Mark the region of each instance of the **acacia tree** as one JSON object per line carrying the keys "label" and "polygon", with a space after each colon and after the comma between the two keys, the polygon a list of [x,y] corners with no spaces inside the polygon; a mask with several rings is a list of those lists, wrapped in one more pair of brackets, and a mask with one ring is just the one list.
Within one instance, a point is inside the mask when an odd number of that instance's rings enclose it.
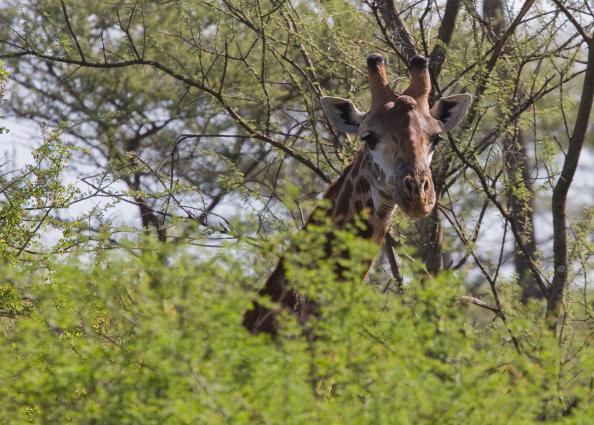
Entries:
{"label": "acacia tree", "polygon": [[[417,52],[432,58],[433,99],[464,89],[474,94],[474,105],[463,130],[452,136],[434,161],[434,182],[441,201],[439,207],[414,230],[401,225],[397,235],[402,241],[418,239],[419,255],[432,275],[443,269],[444,252],[452,253],[446,267],[476,269],[489,289],[499,314],[503,314],[498,292],[501,270],[507,259],[506,240],[513,236],[519,273],[523,282],[533,281],[549,301],[550,311],[557,311],[560,296],[571,277],[558,270],[568,246],[556,242],[554,284],[550,284],[551,254],[543,247],[543,258],[536,257],[530,223],[522,219],[529,209],[521,184],[528,177],[523,162],[516,162],[518,142],[532,147],[535,163],[554,180],[553,154],[563,152],[538,124],[545,111],[553,129],[558,130],[569,114],[547,110],[562,90],[588,73],[580,65],[592,28],[591,11],[585,2],[572,5],[526,1],[518,10],[488,9],[501,19],[486,19],[473,5],[451,0],[443,4],[403,5],[399,10],[392,1],[310,3],[225,1],[154,5],[139,2],[110,5],[76,5],[63,1],[34,0],[27,3],[8,3],[3,7],[2,56],[13,65],[13,79],[19,86],[11,95],[12,114],[58,123],[65,120],[75,123],[70,134],[92,149],[99,182],[85,179],[104,195],[128,200],[138,206],[143,227],[154,227],[160,239],[188,237],[175,227],[181,218],[197,221],[213,238],[238,237],[246,233],[267,239],[270,229],[292,227],[302,226],[313,199],[347,162],[357,140],[346,140],[323,122],[318,102],[322,93],[358,98],[366,84],[360,62],[369,52],[379,50],[399,59],[389,63],[397,75],[404,75],[406,59]],[[563,182],[556,191],[555,234],[566,235],[566,225],[556,206],[563,206],[587,127],[588,78],[584,78],[583,103],[569,149]],[[494,212],[503,224],[503,235],[494,256],[479,249],[485,216]],[[257,222],[229,223],[224,211],[248,205],[253,211]],[[125,181],[128,190],[120,193],[109,189],[113,180]],[[391,273],[398,276],[397,263],[388,248]],[[561,30],[568,23],[576,30],[572,35]],[[292,185],[300,187],[298,197]]]}
{"label": "acacia tree", "polygon": [[[569,192],[582,152],[594,141],[588,131],[594,86],[593,13],[587,1],[525,1],[515,4],[488,0],[485,13],[473,2],[301,1],[190,0],[171,2],[92,3],[69,0],[4,1],[0,7],[0,54],[11,72],[6,113],[59,127],[35,154],[40,162],[12,173],[1,162],[0,195],[0,408],[6,423],[393,423],[507,423],[585,424],[594,416],[591,277],[594,208],[576,211]],[[326,255],[324,223],[308,232],[294,232],[318,203],[315,198],[350,160],[360,140],[346,138],[329,127],[318,104],[321,94],[352,98],[362,108],[368,103],[364,57],[379,50],[387,59],[397,92],[406,78],[406,58],[416,52],[430,57],[435,98],[465,91],[475,95],[471,111],[459,131],[448,135],[434,157],[433,177],[441,198],[429,219],[413,225],[397,217],[385,250],[387,258],[369,278],[377,287],[359,282],[373,248],[347,230],[335,232],[331,248],[350,255]],[[300,292],[319,306],[308,337],[292,315],[278,312],[281,331],[276,339],[250,336],[241,325],[242,316],[287,239],[296,249],[283,250],[285,263]],[[87,198],[131,204],[142,227],[92,226],[107,220],[92,210],[71,224],[55,212]],[[520,305],[520,282],[504,272],[514,261],[521,257],[545,301]],[[529,245],[531,235],[519,216],[528,212],[529,200],[534,202],[534,222],[553,217],[551,241],[536,233],[536,255]],[[82,195],[64,184],[61,172],[73,149],[73,171],[88,186]],[[34,242],[48,226],[63,230],[63,239],[50,249]],[[83,244],[91,233],[101,245]]]}

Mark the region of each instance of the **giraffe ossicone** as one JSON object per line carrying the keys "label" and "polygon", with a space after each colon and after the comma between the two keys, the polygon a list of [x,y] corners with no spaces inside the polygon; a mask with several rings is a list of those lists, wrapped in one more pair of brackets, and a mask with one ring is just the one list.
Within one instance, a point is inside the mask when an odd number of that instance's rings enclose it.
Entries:
{"label": "giraffe ossicone", "polygon": [[[380,54],[372,54],[367,57],[368,80],[371,93],[371,107],[368,113],[361,112],[350,100],[334,97],[321,97],[321,105],[329,121],[340,132],[358,135],[365,142],[352,162],[326,192],[325,197],[330,201],[331,207],[328,212],[335,226],[339,228],[361,217],[365,222],[359,236],[373,240],[380,246],[390,225],[392,213],[397,206],[413,219],[424,217],[435,207],[436,199],[430,164],[441,133],[448,131],[460,123],[473,98],[468,93],[441,98],[430,109],[428,101],[431,90],[431,84],[427,59],[421,56],[414,56],[409,64],[410,84],[401,94],[397,94],[390,86],[384,59]],[[277,267],[258,294],[293,310],[299,310],[299,297],[291,288],[285,277],[282,257]],[[276,333],[277,327],[273,312],[255,302],[253,307],[244,315],[244,324],[250,331]],[[307,316],[307,312],[299,311],[299,317]]]}

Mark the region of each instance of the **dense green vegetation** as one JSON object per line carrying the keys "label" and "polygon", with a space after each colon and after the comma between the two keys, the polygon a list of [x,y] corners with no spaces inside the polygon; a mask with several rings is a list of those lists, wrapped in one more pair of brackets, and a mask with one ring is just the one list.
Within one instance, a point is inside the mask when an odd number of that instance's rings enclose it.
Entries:
{"label": "dense green vegetation", "polygon": [[[506,323],[480,309],[466,306],[459,299],[465,292],[463,280],[449,273],[414,283],[401,295],[361,284],[357,276],[342,283],[332,282],[329,272],[317,273],[306,267],[316,255],[290,259],[298,284],[323,306],[319,319],[311,323],[317,338],[312,342],[303,336],[292,315],[284,315],[282,336],[273,341],[268,335],[252,336],[240,325],[242,313],[250,302],[245,289],[251,286],[254,275],[247,262],[232,259],[225,253],[201,259],[180,252],[148,243],[143,254],[123,258],[107,252],[37,267],[3,267],[2,311],[16,318],[2,320],[0,406],[6,423],[171,423],[247,424],[260,423],[304,424],[319,423],[488,423],[525,424],[538,419],[552,423],[586,424],[592,416],[592,376],[594,352],[588,342],[589,327],[582,322],[567,323],[562,344],[541,322],[537,306],[522,307],[506,298]],[[351,249],[360,253],[361,244],[344,235]],[[160,253],[170,256],[167,267],[162,266]],[[328,270],[329,262],[318,262],[319,270]],[[580,311],[574,319],[589,319]]]}

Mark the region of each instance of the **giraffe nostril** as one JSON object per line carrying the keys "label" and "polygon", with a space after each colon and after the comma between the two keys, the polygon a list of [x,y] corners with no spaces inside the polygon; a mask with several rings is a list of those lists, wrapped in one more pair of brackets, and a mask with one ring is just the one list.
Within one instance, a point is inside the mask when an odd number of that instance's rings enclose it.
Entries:
{"label": "giraffe nostril", "polygon": [[409,196],[412,196],[414,192],[414,183],[411,177],[406,177],[404,181],[406,191]]}
{"label": "giraffe nostril", "polygon": [[429,190],[429,179],[427,178],[424,179],[423,189],[424,193],[427,193]]}

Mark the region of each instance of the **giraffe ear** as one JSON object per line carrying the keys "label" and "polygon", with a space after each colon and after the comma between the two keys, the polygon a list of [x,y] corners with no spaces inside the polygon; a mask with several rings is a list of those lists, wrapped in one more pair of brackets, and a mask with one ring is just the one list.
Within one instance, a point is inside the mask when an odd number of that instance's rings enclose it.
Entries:
{"label": "giraffe ear", "polygon": [[449,131],[458,125],[461,121],[469,107],[472,101],[472,95],[465,93],[442,98],[432,107],[430,112],[433,117],[439,121],[443,131]]}
{"label": "giraffe ear", "polygon": [[357,133],[360,124],[366,114],[359,111],[350,100],[334,97],[321,97],[321,104],[324,111],[332,125],[338,130],[345,133]]}

